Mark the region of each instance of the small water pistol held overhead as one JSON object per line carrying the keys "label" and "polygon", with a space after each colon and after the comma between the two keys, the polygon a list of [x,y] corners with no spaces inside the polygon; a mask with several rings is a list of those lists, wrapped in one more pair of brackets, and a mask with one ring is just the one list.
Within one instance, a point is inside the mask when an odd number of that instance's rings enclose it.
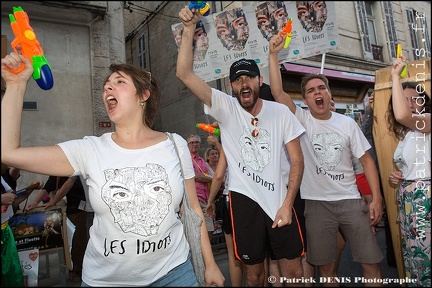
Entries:
{"label": "small water pistol held overhead", "polygon": [[287,35],[285,40],[284,47],[284,48],[288,48],[289,45],[291,40],[292,34],[292,18],[288,18],[286,23],[283,29],[279,31],[279,35],[283,37],[285,35]]}
{"label": "small water pistol held overhead", "polygon": [[189,9],[191,10],[194,8],[198,10],[202,16],[208,16],[210,13],[210,5],[206,2],[208,1],[191,1],[189,5]]}
{"label": "small water pistol held overhead", "polygon": [[216,136],[220,136],[220,129],[214,127],[209,124],[201,123],[196,123],[196,127],[203,130],[207,132],[215,135]]}
{"label": "small water pistol held overhead", "polygon": [[[402,55],[402,46],[399,42],[399,44],[397,44],[397,58],[400,58]],[[400,75],[402,78],[406,77],[407,71],[407,66],[405,66],[400,74]]]}
{"label": "small water pistol held overhead", "polygon": [[[15,52],[18,53],[16,48],[19,44],[21,47],[21,54],[31,61],[34,69],[33,78],[41,89],[48,90],[52,88],[54,84],[51,68],[47,60],[44,55],[44,52],[38,40],[34,31],[30,25],[27,13],[19,6],[17,7],[13,7],[13,14],[9,14],[9,17],[12,30],[16,38],[10,43]],[[23,63],[18,69],[8,69],[12,72],[16,74],[24,70],[25,66]]]}

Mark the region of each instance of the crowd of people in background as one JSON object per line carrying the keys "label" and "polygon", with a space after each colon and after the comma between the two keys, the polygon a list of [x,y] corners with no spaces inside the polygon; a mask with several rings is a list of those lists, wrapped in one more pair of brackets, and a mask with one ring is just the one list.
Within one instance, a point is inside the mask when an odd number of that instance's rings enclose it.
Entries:
{"label": "crowd of people in background", "polygon": [[[21,170],[50,176],[45,185],[36,179],[40,193],[22,208],[28,212],[38,208],[50,209],[66,197],[66,215],[76,227],[72,245],[73,268],[70,272],[70,282],[82,282],[82,286],[135,285],[195,287],[199,284],[192,265],[189,247],[179,216],[184,192],[189,196],[191,207],[201,218],[200,234],[206,286],[223,286],[225,278],[214,260],[210,239],[221,224],[228,254],[229,271],[232,286],[268,286],[268,275],[297,279],[319,276],[328,279],[337,277],[342,249],[349,242],[352,258],[361,265],[366,286],[382,286],[382,282],[369,280],[383,278],[379,263],[384,259],[375,234],[377,227],[387,226],[381,182],[388,181],[397,188],[398,212],[405,274],[418,286],[431,287],[431,203],[430,98],[421,83],[401,81],[401,71],[407,65],[405,55],[395,59],[391,66],[392,92],[386,116],[388,127],[399,141],[393,159],[396,169],[388,179],[381,179],[372,133],[374,92],[370,94],[361,126],[349,117],[335,111],[335,104],[327,76],[320,74],[306,74],[300,83],[302,100],[308,109],[300,108],[283,88],[278,56],[287,36],[265,34],[269,41],[269,85],[264,82],[259,68],[253,59],[239,59],[230,66],[229,81],[232,95],[211,87],[193,72],[193,42],[197,41],[196,26],[200,19],[199,12],[184,7],[179,13],[182,24],[179,45],[176,75],[198,100],[204,104],[204,112],[214,118],[221,133],[220,139],[212,134],[207,137],[207,150],[199,134],[184,138],[174,132],[173,143],[166,134],[152,129],[160,104],[159,86],[150,72],[125,64],[112,64],[103,85],[103,100],[110,119],[115,125],[115,131],[98,137],[90,136],[45,147],[20,147],[22,104],[29,79],[33,71],[31,61],[14,52],[1,59],[2,76],[6,83],[2,106],[2,286],[24,286],[18,255],[8,221],[19,208],[14,201],[18,178]],[[250,33],[243,10],[238,9],[236,15],[221,15],[220,25],[232,22],[236,32],[234,50],[241,50]],[[26,69],[16,74],[8,70],[23,63]],[[218,38],[227,45],[222,30],[218,28]]]}

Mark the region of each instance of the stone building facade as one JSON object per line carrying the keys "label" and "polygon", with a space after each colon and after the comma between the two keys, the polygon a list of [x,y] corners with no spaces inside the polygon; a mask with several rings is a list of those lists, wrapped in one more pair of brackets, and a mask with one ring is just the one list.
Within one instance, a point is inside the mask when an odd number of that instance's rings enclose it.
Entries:
{"label": "stone building facade", "polygon": [[[19,5],[27,12],[32,26],[51,66],[54,78],[54,87],[48,91],[41,90],[32,80],[29,84],[23,116],[22,145],[48,145],[70,139],[81,138],[85,135],[100,135],[114,129],[106,113],[101,98],[103,81],[107,75],[109,65],[113,62],[123,62],[136,65],[150,71],[159,84],[162,96],[161,107],[154,129],[174,132],[186,137],[192,134],[206,135],[203,131],[197,131],[195,123],[213,121],[203,113],[203,106],[182,84],[175,76],[177,48],[172,36],[171,25],[180,22],[177,12],[190,1],[97,1],[1,1],[2,56],[13,51],[9,43],[15,38],[10,28],[8,14],[12,13],[12,7]],[[430,1],[343,1],[335,3],[339,35],[341,44],[337,51],[326,53],[324,68],[337,74],[329,79],[339,109],[348,104],[357,104],[361,110],[363,97],[374,87],[374,74],[376,70],[389,66],[395,56],[395,44],[401,42],[408,59],[430,58]],[[299,81],[305,71],[315,71],[320,68],[323,59],[322,54],[282,65],[283,86],[300,104]],[[256,1],[209,1],[212,13],[252,4]],[[226,78],[208,82],[211,86],[229,92],[229,84]],[[20,181],[29,184],[34,177],[23,173]],[[268,69],[264,68],[261,72],[268,83]],[[338,73],[355,75],[351,78],[337,77]],[[418,49],[424,49],[425,53],[416,56]]]}

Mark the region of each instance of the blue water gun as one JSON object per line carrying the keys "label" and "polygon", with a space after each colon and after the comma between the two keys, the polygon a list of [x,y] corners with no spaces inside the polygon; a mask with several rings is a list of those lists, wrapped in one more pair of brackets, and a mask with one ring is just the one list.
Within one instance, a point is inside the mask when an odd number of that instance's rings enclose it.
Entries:
{"label": "blue water gun", "polygon": [[210,5],[206,2],[208,1],[191,1],[189,5],[189,9],[191,10],[194,8],[198,10],[202,16],[208,16],[210,13]]}

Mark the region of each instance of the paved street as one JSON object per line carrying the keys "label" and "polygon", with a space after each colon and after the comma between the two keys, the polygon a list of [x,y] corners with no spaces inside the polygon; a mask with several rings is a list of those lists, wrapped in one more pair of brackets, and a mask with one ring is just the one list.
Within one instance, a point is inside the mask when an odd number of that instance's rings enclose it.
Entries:
{"label": "paved street", "polygon": [[[341,281],[351,281],[351,283],[340,283],[340,286],[349,287],[360,287],[365,286],[360,281],[362,280],[354,277],[362,277],[361,265],[353,261],[348,243],[343,251],[339,267],[339,276]],[[383,277],[391,280],[395,280],[399,279],[396,267],[389,267],[385,258],[386,252],[385,233],[384,228],[378,228],[377,233],[377,237],[379,245],[384,256],[384,259],[381,263],[381,269]],[[226,288],[231,286],[226,249],[214,250],[215,258],[220,268],[226,279],[225,284]],[[383,285],[387,287],[400,287],[402,286],[394,283]],[[318,274],[315,279],[317,283],[314,287],[320,287]]]}
{"label": "paved street", "polygon": [[[59,259],[58,253],[51,253],[47,255],[41,255],[39,267],[39,287],[80,287],[80,283],[71,283],[67,281],[67,269],[64,270],[64,277],[61,277]],[[351,287],[362,287],[364,284],[357,282],[355,277],[361,277],[361,268],[359,264],[352,261],[352,259],[349,248],[347,244],[342,254],[339,271],[339,277],[345,277],[340,279],[351,283],[341,283],[340,286]],[[224,238],[214,238],[213,241],[214,255],[218,265],[226,279],[225,284],[226,288],[231,286],[228,266],[227,253],[224,244],[220,240]],[[385,257],[381,264],[383,278],[394,280],[399,278],[395,267],[388,267]],[[385,235],[384,228],[378,228],[377,237],[382,252],[385,256],[386,252]],[[386,287],[401,287],[399,284],[387,284]],[[317,283],[314,287],[320,287],[318,275],[315,279]],[[41,279],[41,275],[45,277],[45,279]],[[45,263],[48,259],[50,264]]]}

